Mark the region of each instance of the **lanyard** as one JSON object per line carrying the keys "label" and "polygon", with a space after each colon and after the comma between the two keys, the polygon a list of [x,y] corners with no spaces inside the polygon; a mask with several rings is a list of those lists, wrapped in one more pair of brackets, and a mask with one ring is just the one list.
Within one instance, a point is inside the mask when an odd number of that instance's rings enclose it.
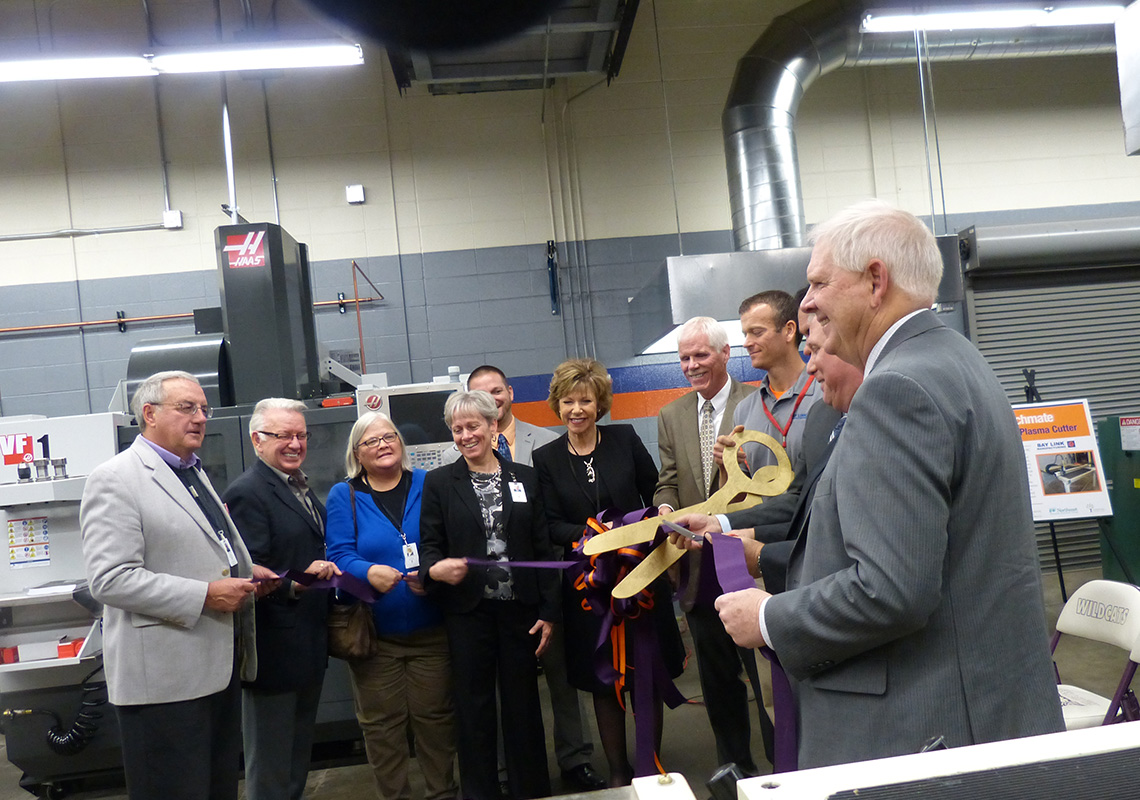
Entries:
{"label": "lanyard", "polygon": [[787,436],[799,406],[814,380],[814,375],[809,375],[808,379],[799,393],[785,424],[781,425],[769,409],[763,397],[761,397],[762,406],[767,417],[771,423],[780,433],[782,437],[781,445],[786,448],[787,444]]}
{"label": "lanyard", "polygon": [[[409,544],[408,539],[402,528],[402,518],[407,509],[407,502],[410,492],[410,482],[408,478],[408,473],[404,472],[401,477],[400,483],[387,492],[381,492],[373,488],[366,478],[364,482],[375,504],[384,515],[393,525],[405,545]],[[402,510],[401,519],[396,519],[382,500],[386,496],[395,497],[394,492],[399,489],[403,489],[403,497],[399,504]]]}

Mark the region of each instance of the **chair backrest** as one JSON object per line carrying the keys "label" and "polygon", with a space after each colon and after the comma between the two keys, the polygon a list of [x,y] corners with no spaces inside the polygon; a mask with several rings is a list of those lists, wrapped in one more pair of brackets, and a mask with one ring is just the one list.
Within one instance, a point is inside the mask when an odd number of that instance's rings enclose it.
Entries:
{"label": "chair backrest", "polygon": [[1078,636],[1116,646],[1130,652],[1131,661],[1140,663],[1140,586],[1106,580],[1092,580],[1075,591],[1065,605],[1058,619],[1056,628],[1058,633]]}

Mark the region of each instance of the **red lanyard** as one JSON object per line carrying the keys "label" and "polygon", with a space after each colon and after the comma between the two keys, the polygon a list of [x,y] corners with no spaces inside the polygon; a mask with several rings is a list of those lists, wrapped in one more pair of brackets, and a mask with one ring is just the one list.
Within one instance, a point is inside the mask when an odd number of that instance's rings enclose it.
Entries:
{"label": "red lanyard", "polygon": [[786,448],[788,432],[795,417],[796,412],[803,399],[814,380],[814,375],[809,375],[808,379],[799,393],[794,404],[791,412],[788,417],[786,424],[781,425],[767,406],[762,395],[761,399],[762,405],[765,413],[771,423],[781,434],[782,438],[781,445]]}

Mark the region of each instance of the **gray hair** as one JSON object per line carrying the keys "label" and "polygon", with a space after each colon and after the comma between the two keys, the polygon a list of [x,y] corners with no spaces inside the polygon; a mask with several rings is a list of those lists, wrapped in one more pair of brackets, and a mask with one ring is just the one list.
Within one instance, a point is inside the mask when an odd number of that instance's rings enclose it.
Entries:
{"label": "gray hair", "polygon": [[281,410],[299,413],[303,415],[307,409],[304,403],[298,400],[286,398],[266,398],[261,400],[255,405],[249,423],[249,432],[251,436],[261,430],[264,426],[264,418],[269,410]]}
{"label": "gray hair", "polygon": [[456,391],[448,397],[444,407],[444,416],[445,424],[450,428],[456,415],[472,411],[484,417],[491,423],[497,423],[498,417],[498,409],[494,400],[488,392],[480,390],[473,391]]}
{"label": "gray hair", "polygon": [[681,327],[678,333],[678,347],[681,340],[699,335],[704,335],[711,350],[718,352],[722,351],[724,347],[728,345],[728,337],[723,325],[719,321],[707,316],[697,316],[686,321]]}
{"label": "gray hair", "polygon": [[351,479],[360,475],[365,469],[356,456],[356,450],[366,431],[377,422],[386,422],[393,430],[397,434],[401,449],[401,468],[406,471],[411,471],[412,467],[405,440],[402,434],[387,415],[379,411],[367,411],[358,418],[351,429],[346,450],[344,463],[347,477]]}
{"label": "gray hair", "polygon": [[169,370],[153,374],[141,382],[136,388],[130,404],[131,412],[136,419],[141,431],[145,432],[146,426],[142,411],[145,405],[158,405],[165,401],[166,393],[164,386],[165,382],[172,380],[185,380],[200,386],[198,379],[193,375],[187,372],[178,370]]}
{"label": "gray hair", "polygon": [[808,239],[812,245],[825,247],[834,263],[840,268],[861,274],[872,260],[878,259],[886,265],[890,278],[904,294],[925,305],[934,303],[943,272],[943,263],[935,238],[928,228],[914,215],[876,199],[861,202],[847,208],[813,228]]}

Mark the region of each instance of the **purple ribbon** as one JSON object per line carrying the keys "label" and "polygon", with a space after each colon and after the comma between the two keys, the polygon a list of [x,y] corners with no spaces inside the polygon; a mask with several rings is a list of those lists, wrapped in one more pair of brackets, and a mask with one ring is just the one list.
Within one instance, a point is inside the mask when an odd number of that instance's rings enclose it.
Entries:
{"label": "purple ribbon", "polygon": [[[622,624],[627,645],[632,652],[633,693],[636,751],[635,776],[640,777],[659,773],[654,743],[659,720],[659,706],[663,702],[673,709],[685,702],[669,674],[661,654],[655,621],[648,611],[654,597],[648,587],[631,598],[614,599],[611,590],[665,538],[660,530],[653,541],[589,556],[582,554],[585,543],[594,535],[590,527],[572,550],[579,558],[568,574],[575,588],[584,595],[590,610],[601,618],[601,625],[594,652],[595,673],[602,683],[613,685],[619,678],[605,645],[615,624]],[[597,516],[600,522],[612,521],[614,529],[656,515],[655,507],[623,514],[608,509]]]}
{"label": "purple ribbon", "polygon": [[[765,646],[760,648],[761,655],[770,662],[772,671],[773,705],[775,718],[774,773],[796,771],[798,757],[796,708],[789,680],[773,650]],[[755,582],[747,570],[742,539],[713,532],[705,549],[711,546],[716,580],[724,593],[755,588]],[[713,574],[714,570],[704,570],[702,561],[700,592],[705,588],[705,573]]]}
{"label": "purple ribbon", "polygon": [[348,593],[365,602],[372,603],[379,599],[380,595],[371,585],[346,572],[326,580],[319,579],[313,574],[291,569],[280,573],[279,578],[287,579],[303,585],[310,589],[338,589]]}
{"label": "purple ribbon", "polygon": [[565,569],[577,565],[577,561],[525,561],[464,558],[465,562],[470,566],[500,566],[526,568],[551,569]]}

